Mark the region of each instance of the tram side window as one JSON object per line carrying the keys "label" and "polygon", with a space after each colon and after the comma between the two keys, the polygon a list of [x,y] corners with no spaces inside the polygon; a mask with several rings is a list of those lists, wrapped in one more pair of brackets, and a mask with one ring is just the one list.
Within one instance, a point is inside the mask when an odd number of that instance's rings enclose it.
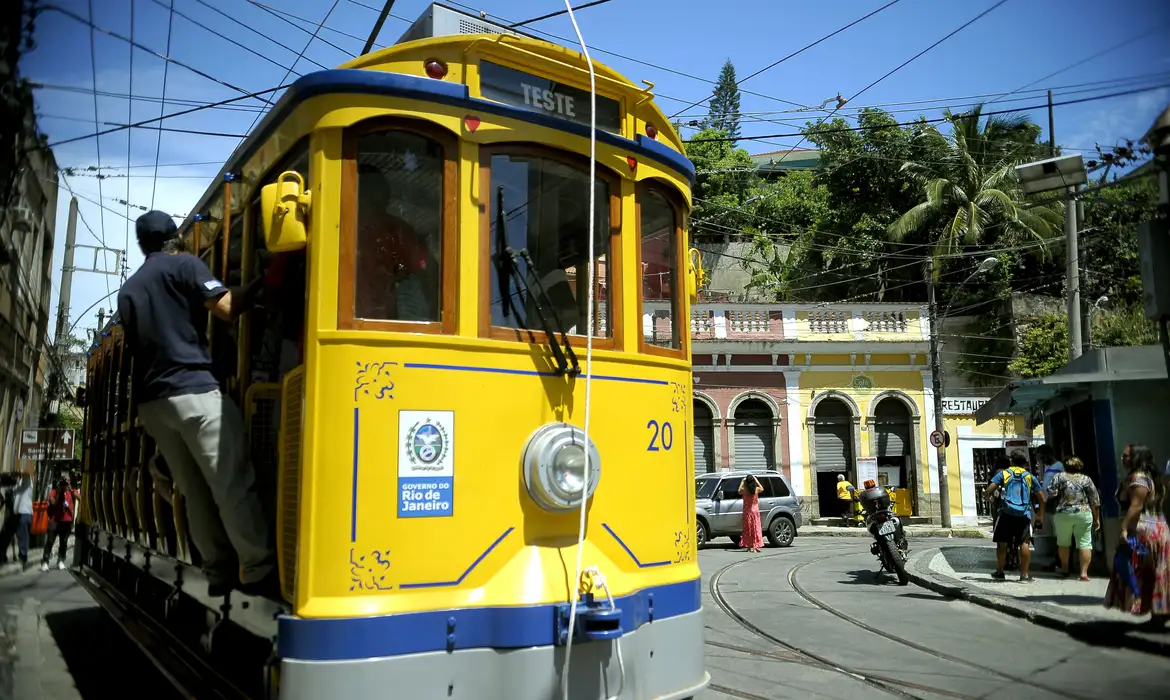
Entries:
{"label": "tram side window", "polygon": [[383,131],[363,135],[357,141],[356,266],[354,281],[354,319],[394,321],[435,322],[440,321],[444,185],[445,154],[442,145],[424,136],[406,131]]}
{"label": "tram side window", "polygon": [[[588,260],[588,220],[589,198],[588,171],[545,157],[497,153],[490,160],[490,288],[490,317],[492,326],[544,332],[541,311],[553,325],[559,318],[561,331],[584,336],[587,328],[587,272],[590,262],[594,267],[594,337],[610,338],[612,326],[608,306],[610,243],[610,186],[600,178],[595,181],[594,261]],[[504,249],[510,247],[518,254],[515,261],[528,294],[515,281]],[[526,250],[535,270],[518,253]],[[503,216],[499,210],[499,197],[502,190]],[[542,288],[549,299],[543,299]]]}
{"label": "tram side window", "polygon": [[676,210],[662,194],[648,188],[642,194],[640,201],[640,244],[643,309],[643,337],[647,345],[676,349],[681,347],[677,317],[678,228]]}

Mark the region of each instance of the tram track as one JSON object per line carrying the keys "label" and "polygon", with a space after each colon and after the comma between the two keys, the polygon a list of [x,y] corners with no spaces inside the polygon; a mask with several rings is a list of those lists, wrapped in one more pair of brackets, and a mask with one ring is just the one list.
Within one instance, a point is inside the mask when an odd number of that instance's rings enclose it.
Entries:
{"label": "tram track", "polygon": [[[809,665],[850,677],[886,693],[909,700],[927,700],[913,691],[962,700],[982,700],[978,696],[861,671],[841,665],[824,656],[783,640],[761,628],[736,611],[723,594],[721,587],[723,577],[731,570],[759,559],[759,557],[734,562],[723,567],[709,578],[709,590],[712,598],[721,611],[754,636],[784,650],[780,652],[763,650],[732,644],[707,640],[709,646],[779,662]],[[1023,685],[1072,700],[1091,700],[1075,693],[1002,672],[986,666],[930,648],[908,639],[887,632],[854,618],[816,597],[800,584],[797,573],[810,565],[827,560],[855,554],[851,551],[821,557],[800,563],[790,569],[787,578],[795,593],[814,606],[885,640],[914,650],[940,660],[957,664],[1006,681]],[[749,692],[720,687],[713,684],[712,689],[725,694],[750,700],[760,697]],[[763,557],[772,558],[792,551],[792,549]]]}
{"label": "tram track", "polygon": [[[797,575],[800,570],[815,563],[849,554],[838,554],[806,561],[790,569],[787,577],[789,584],[799,596],[819,609],[881,638],[926,654],[938,659],[964,666],[1001,679],[1074,700],[1093,700],[1064,689],[1058,689],[1032,680],[1028,678],[1009,674],[981,664],[931,648],[908,639],[885,631],[861,621],[830,605],[813,595],[799,583]],[[940,692],[934,688],[930,692]]]}
{"label": "tram track", "polygon": [[[860,672],[840,665],[826,657],[782,640],[756,625],[738,612],[726,599],[720,589],[721,580],[726,573],[749,562],[758,561],[761,557],[730,563],[719,570],[709,578],[709,591],[712,598],[721,611],[752,634],[795,655],[795,659],[776,654],[743,648],[736,651],[779,661],[803,663],[847,676],[892,695],[910,700],[928,700],[909,692],[907,688],[955,698],[959,700],[981,700],[978,697]],[[845,556],[851,552],[815,559],[819,561],[837,556]],[[733,646],[708,642],[709,645],[727,648]],[[772,558],[784,554],[780,552],[762,558]],[[736,691],[735,697],[742,697],[742,691]],[[712,685],[712,689],[731,694]]]}

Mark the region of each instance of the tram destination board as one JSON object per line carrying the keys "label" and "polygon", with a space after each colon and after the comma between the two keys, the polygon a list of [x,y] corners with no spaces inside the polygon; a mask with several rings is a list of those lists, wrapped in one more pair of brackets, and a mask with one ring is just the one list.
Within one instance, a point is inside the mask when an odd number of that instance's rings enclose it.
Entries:
{"label": "tram destination board", "polygon": [[21,438],[18,459],[40,461],[69,460],[74,458],[74,429],[41,429],[39,430],[25,430],[21,432]]}
{"label": "tram destination board", "polygon": [[[545,114],[588,126],[590,122],[590,92],[487,61],[481,61],[480,68],[481,93],[485,98],[530,111]],[[620,103],[616,100],[598,94],[596,98],[597,108],[596,125],[598,129],[620,135],[622,118]]]}

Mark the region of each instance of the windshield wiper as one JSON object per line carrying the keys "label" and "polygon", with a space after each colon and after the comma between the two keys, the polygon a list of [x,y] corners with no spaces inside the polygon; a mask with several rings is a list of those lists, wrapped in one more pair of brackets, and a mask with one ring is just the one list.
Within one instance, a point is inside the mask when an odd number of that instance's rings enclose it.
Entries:
{"label": "windshield wiper", "polygon": [[580,374],[581,370],[576,356],[569,342],[565,326],[562,322],[556,310],[556,306],[537,274],[534,262],[526,249],[522,249],[519,254],[527,263],[529,275],[531,276],[539,294],[548,305],[555,325],[551,329],[544,316],[539,303],[533,303],[542,321],[551,343],[555,343],[554,329],[560,332],[564,350],[572,364],[571,370],[565,369],[571,376]]}
{"label": "windshield wiper", "polygon": [[[505,319],[515,312],[511,299],[511,283],[515,284],[518,291],[531,302],[545,332],[556,361],[558,375],[567,374],[571,376],[580,374],[579,364],[550,298],[534,272],[535,268],[526,248],[518,252],[506,245],[506,221],[503,204],[503,187],[497,190],[497,217],[496,221],[497,251],[495,255],[502,309]],[[539,294],[534,297],[519,268],[518,258],[524,258]],[[543,310],[542,299],[548,302],[556,324],[554,328]],[[556,329],[561,329],[564,351],[556,337]]]}

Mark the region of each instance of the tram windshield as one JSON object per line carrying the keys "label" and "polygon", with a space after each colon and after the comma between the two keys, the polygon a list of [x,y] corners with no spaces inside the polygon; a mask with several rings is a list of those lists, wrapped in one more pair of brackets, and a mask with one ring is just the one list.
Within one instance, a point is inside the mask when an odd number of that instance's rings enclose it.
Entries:
{"label": "tram windshield", "polygon": [[537,156],[501,154],[491,156],[490,249],[493,260],[508,247],[518,254],[516,260],[521,276],[537,283],[528,285],[548,292],[541,308],[542,300],[513,286],[500,284],[501,265],[491,265],[490,300],[492,326],[544,331],[540,313],[548,314],[556,330],[582,336],[587,332],[587,267],[593,264],[594,302],[594,337],[610,338],[611,326],[608,312],[610,219],[610,188],[603,180],[595,180],[595,237],[593,261],[588,259],[588,214],[589,204],[588,171],[555,160]]}

